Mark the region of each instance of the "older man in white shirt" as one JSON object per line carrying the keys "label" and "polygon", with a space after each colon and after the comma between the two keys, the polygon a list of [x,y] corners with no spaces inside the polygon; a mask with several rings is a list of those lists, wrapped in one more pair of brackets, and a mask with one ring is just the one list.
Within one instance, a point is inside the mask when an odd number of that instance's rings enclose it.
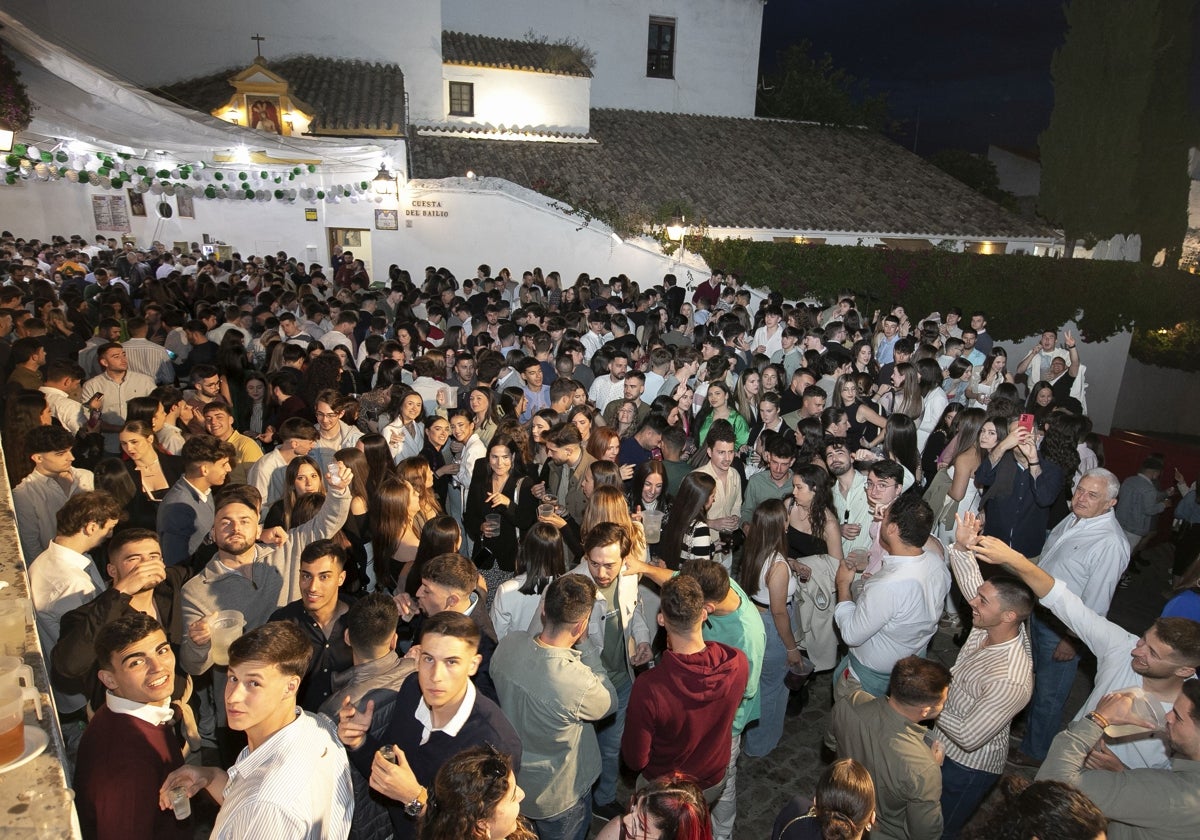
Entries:
{"label": "older man in white shirt", "polygon": [[[1047,573],[1058,579],[1092,611],[1100,616],[1106,615],[1118,581],[1129,562],[1129,545],[1113,511],[1121,485],[1114,474],[1104,469],[1093,469],[1080,480],[1071,502],[1072,513],[1053,529],[1045,542],[1039,565]],[[1010,753],[1010,760],[1025,766],[1037,766],[1045,757],[1061,723],[1063,709],[1074,681],[1079,659],[1076,638],[1053,616],[1043,612],[1034,615],[1030,625],[1036,678],[1029,712],[1026,732],[1019,749]]]}

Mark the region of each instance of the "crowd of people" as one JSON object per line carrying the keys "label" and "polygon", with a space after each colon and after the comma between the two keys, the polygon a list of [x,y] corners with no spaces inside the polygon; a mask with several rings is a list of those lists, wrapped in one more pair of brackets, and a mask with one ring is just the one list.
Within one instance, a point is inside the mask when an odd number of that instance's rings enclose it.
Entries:
{"label": "crowd of people", "polygon": [[[722,270],[687,290],[671,274],[648,283],[479,266],[470,279],[431,266],[416,278],[394,265],[380,282],[348,251],[329,268],[280,253],[219,262],[204,254],[79,237],[26,240],[0,233],[0,370],[5,370],[3,448],[38,627],[74,769],[76,803],[85,838],[192,836],[191,800],[216,803],[212,837],[585,839],[596,816],[602,838],[734,838],[739,757],[775,751],[812,672],[832,671],[835,701],[826,740],[835,755],[810,799],[788,803],[773,838],[1194,837],[1200,829],[1200,638],[1200,508],[1181,474],[1164,490],[1160,455],[1122,482],[1108,470],[1086,411],[1086,370],[1073,334],[1049,328],[1015,366],[987,332],[987,313],[949,309],[912,322],[902,307],[866,312],[849,290],[831,303],[796,302],[752,292]],[[1105,619],[1113,594],[1140,561],[1176,491],[1181,530],[1167,611],[1138,637]],[[1061,723],[1081,655],[1098,660],[1094,692],[1065,730]],[[939,626],[950,628],[960,649],[952,668],[924,657]],[[1039,768],[1034,784],[1003,776],[1008,764]],[[1013,718],[1025,710],[1024,739],[1010,748]],[[618,799],[623,767],[635,793],[627,806]],[[988,810],[979,807],[999,781],[1004,792]]]}

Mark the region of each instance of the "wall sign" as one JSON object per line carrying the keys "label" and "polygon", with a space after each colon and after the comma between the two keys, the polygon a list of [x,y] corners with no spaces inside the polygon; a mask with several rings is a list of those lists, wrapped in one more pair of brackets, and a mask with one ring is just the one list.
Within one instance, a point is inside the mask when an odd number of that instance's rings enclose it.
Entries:
{"label": "wall sign", "polygon": [[318,212],[316,208],[306,208],[304,212],[305,220],[310,222],[314,222],[318,221]]}
{"label": "wall sign", "polygon": [[375,228],[378,230],[398,230],[398,211],[391,209],[375,209]]}
{"label": "wall sign", "polygon": [[405,209],[405,216],[409,218],[417,217],[428,218],[445,218],[449,216],[448,210],[443,209],[442,201],[434,199],[413,199],[410,203],[409,207]]}

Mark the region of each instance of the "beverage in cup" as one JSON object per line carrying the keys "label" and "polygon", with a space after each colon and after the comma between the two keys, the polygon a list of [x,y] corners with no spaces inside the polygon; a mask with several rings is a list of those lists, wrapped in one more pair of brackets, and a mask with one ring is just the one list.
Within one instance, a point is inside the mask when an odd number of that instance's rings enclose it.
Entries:
{"label": "beverage in cup", "polygon": [[24,693],[18,685],[10,683],[0,687],[0,765],[9,763],[20,757],[24,751],[25,740],[24,733]]}
{"label": "beverage in cup", "polygon": [[242,635],[245,623],[243,615],[238,611],[228,610],[216,613],[207,617],[206,621],[211,637],[210,643],[214,663],[218,665],[227,666],[229,662],[229,645]]}
{"label": "beverage in cup", "polygon": [[185,787],[180,786],[171,789],[168,794],[174,813],[176,819],[181,821],[189,818],[191,814],[190,800]]}

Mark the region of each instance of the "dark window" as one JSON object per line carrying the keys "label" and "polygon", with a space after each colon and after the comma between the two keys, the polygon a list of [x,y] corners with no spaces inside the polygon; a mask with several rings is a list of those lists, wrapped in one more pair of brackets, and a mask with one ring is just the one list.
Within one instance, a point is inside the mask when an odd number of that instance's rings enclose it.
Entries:
{"label": "dark window", "polygon": [[650,17],[649,25],[647,77],[670,79],[674,78],[675,18]]}
{"label": "dark window", "polygon": [[474,115],[473,83],[455,82],[449,82],[450,115],[470,117]]}

